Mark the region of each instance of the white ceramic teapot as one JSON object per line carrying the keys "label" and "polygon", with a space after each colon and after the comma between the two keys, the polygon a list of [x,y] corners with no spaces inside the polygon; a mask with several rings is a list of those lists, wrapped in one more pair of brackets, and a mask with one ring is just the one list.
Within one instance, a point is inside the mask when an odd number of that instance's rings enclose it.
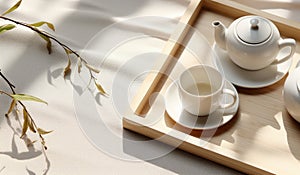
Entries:
{"label": "white ceramic teapot", "polygon": [[299,61],[297,66],[296,69],[291,72],[287,78],[284,85],[283,95],[284,99],[285,107],[286,105],[287,110],[292,117],[299,122],[300,122],[300,61]]}
{"label": "white ceramic teapot", "polygon": [[[228,55],[234,63],[243,68],[249,70],[258,70],[266,67],[272,64],[276,64],[281,63],[289,59],[293,55],[295,51],[296,41],[293,39],[282,39],[278,30],[276,26],[269,20],[259,16],[244,16],[237,19],[230,25],[228,29],[219,21],[215,21],[211,24],[215,27],[215,40],[217,45],[221,48],[227,51]],[[290,47],[290,53],[283,58],[276,58],[280,50],[285,47]]]}

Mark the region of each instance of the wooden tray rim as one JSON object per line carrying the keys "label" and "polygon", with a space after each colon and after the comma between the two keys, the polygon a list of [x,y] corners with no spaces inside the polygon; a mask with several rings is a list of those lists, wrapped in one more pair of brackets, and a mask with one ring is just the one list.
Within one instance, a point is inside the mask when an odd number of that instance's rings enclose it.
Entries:
{"label": "wooden tray rim", "polygon": [[[163,86],[165,82],[156,80],[157,77],[162,75],[149,75],[144,82],[136,96],[133,102],[133,107],[136,108],[135,114],[130,114],[123,118],[123,127],[154,139],[158,138],[165,135],[164,140],[159,140],[170,145],[177,146],[181,149],[224,165],[246,173],[257,174],[274,174],[261,167],[255,166],[248,162],[242,162],[229,156],[223,155],[217,148],[213,152],[205,147],[199,147],[189,140],[185,141],[182,140],[175,135],[167,135],[158,129],[154,129],[149,126],[145,126],[140,123],[139,120],[134,120],[135,117],[140,117],[151,108],[149,107],[144,108],[148,101],[148,97],[156,90],[156,86]],[[296,22],[259,10],[228,0],[192,0],[186,12],[181,19],[180,22],[184,21],[188,25],[192,25],[199,13],[204,9],[226,15],[227,17],[236,18],[246,15],[255,15],[262,16],[271,20],[278,28],[282,35],[295,38],[296,40],[300,40],[300,24]],[[173,56],[178,56],[177,50],[180,50],[180,46],[176,46],[180,41],[177,43],[173,43],[167,42],[166,48],[170,48],[178,47],[174,50],[170,49],[164,49],[163,52]],[[182,41],[187,31],[182,28],[180,35],[176,34],[175,38]],[[188,13],[189,8],[192,8],[195,14]],[[164,73],[166,69],[164,64],[161,69]],[[185,33],[182,39],[181,33]],[[184,142],[178,146],[178,142],[182,142]],[[189,16],[189,20],[184,19]],[[143,88],[147,87],[146,92]],[[174,33],[178,32],[176,29]],[[150,87],[149,82],[151,82]]]}

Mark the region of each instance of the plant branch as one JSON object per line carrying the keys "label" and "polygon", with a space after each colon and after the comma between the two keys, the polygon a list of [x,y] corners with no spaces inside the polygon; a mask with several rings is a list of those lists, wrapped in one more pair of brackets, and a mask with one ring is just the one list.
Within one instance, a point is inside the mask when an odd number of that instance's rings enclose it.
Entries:
{"label": "plant branch", "polygon": [[[24,104],[20,100],[16,100],[18,104],[20,104],[21,105],[23,109],[30,121],[32,125],[35,129],[32,129],[33,132],[36,133],[36,130],[40,130],[39,129],[29,112]],[[13,94],[17,94],[16,93],[14,89],[15,87],[1,71],[1,68],[0,71],[0,76],[3,78],[10,88]],[[38,131],[38,134],[41,140],[41,142],[45,149],[47,149],[47,147],[46,147],[44,138],[40,132]],[[3,94],[13,99],[14,101],[14,97],[10,94],[4,91],[0,90],[0,94]],[[8,117],[8,113],[4,116]],[[21,138],[22,136],[26,133],[24,133],[23,132]]]}
{"label": "plant branch", "polygon": [[[77,64],[78,73],[80,73],[83,64],[88,70],[90,75],[90,79],[88,85],[88,87],[92,81],[98,90],[102,95],[106,95],[106,93],[101,85],[96,82],[96,78],[93,73],[99,73],[99,70],[92,66],[88,64],[88,62],[83,58],[75,51],[65,44],[57,39],[56,37],[46,31],[40,29],[39,27],[45,24],[54,31],[55,30],[53,24],[45,21],[38,22],[36,23],[30,24],[10,18],[3,16],[13,11],[18,8],[22,1],[23,0],[19,0],[16,4],[6,11],[1,15],[0,14],[0,19],[10,22],[14,24],[8,24],[0,26],[0,33],[10,30],[16,27],[16,25],[22,26],[31,30],[37,34],[46,41],[47,45],[46,45],[49,55],[52,51],[52,45],[51,41],[53,41],[64,49],[68,58],[68,63],[64,70],[64,77],[69,74],[70,74],[71,70],[71,61],[70,55],[74,55],[78,60],[78,66]],[[44,138],[42,135],[50,133],[52,131],[46,131],[40,128],[38,128],[32,117],[28,111],[26,107],[22,102],[24,100],[29,100],[33,101],[44,102],[44,101],[38,98],[29,95],[23,94],[18,94],[14,91],[15,87],[9,80],[9,79],[4,76],[0,68],[0,76],[6,83],[9,87],[12,93],[8,93],[0,89],[0,95],[2,94],[7,96],[11,98],[12,100],[10,107],[8,111],[5,115],[7,117],[13,111],[17,111],[16,105],[18,104],[22,106],[23,110],[23,114],[24,122],[23,122],[21,138],[26,135],[28,128],[33,132],[38,134],[41,142],[45,149],[47,149]]]}
{"label": "plant branch", "polygon": [[[65,44],[60,41],[56,38],[50,34],[44,31],[40,30],[36,27],[26,23],[9,18],[4,16],[0,16],[0,19],[6,20],[21,26],[28,28],[33,31],[35,32],[44,38],[47,38],[50,42],[50,39],[54,41],[62,47],[68,55],[70,54],[74,54],[80,61],[80,67],[78,64],[78,72],[80,72],[81,63],[81,61],[88,70],[90,75],[90,81],[91,83],[93,79],[94,81],[96,86],[98,87],[101,86],[97,83],[96,82],[96,78],[93,74],[93,72],[98,73],[99,73],[99,70],[88,64],[88,62],[83,58],[75,51]],[[65,74],[67,74],[70,70],[69,64],[65,70]],[[98,91],[102,94],[104,95],[107,94],[103,91]],[[51,50],[47,47],[50,55],[51,51]],[[102,86],[101,89],[103,90]]]}
{"label": "plant branch", "polygon": [[2,74],[1,69],[0,70],[0,75],[6,82],[8,84],[10,88],[13,93],[14,95],[15,93],[15,89],[14,91],[15,86]]}
{"label": "plant branch", "polygon": [[[53,40],[54,41],[64,48],[69,50],[75,55],[80,58],[81,58],[79,54],[73,50],[65,44],[61,42],[57,39],[51,35],[38,29],[35,27],[29,25],[23,22],[17,21],[13,19],[3,16],[0,16],[1,19],[12,22],[19,25],[23,26],[32,30],[37,33],[46,37]],[[86,62],[83,58],[82,61]]]}

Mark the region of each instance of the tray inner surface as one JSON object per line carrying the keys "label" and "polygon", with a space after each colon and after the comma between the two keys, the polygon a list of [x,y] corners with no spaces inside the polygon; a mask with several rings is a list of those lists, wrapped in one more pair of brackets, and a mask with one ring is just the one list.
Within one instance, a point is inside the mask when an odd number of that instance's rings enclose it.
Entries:
{"label": "tray inner surface", "polygon": [[[123,127],[155,139],[159,138],[163,142],[173,145],[192,153],[209,159],[247,173],[264,174],[295,174],[300,171],[300,124],[295,121],[287,112],[284,106],[282,95],[283,86],[286,76],[283,79],[273,85],[263,88],[258,89],[236,88],[239,94],[240,103],[238,112],[234,118],[228,123],[216,130],[209,131],[196,131],[181,126],[172,120],[166,112],[162,112],[157,116],[153,116],[157,110],[164,106],[163,99],[157,98],[147,114],[143,117],[132,114],[123,117]],[[205,36],[210,46],[214,44],[213,28],[211,24],[213,20],[219,20],[227,26],[233,21],[235,17],[229,17],[219,13],[215,10],[210,8],[202,8],[199,15],[193,26]],[[185,68],[199,63],[197,55],[186,49],[179,54],[180,56],[169,77],[162,85],[160,92],[161,98],[165,93],[167,88],[180,73]],[[300,57],[300,48],[299,41],[297,41],[297,50],[293,58],[293,63],[290,70],[293,70]],[[203,63],[212,65],[212,61],[209,56],[205,58],[200,58]],[[193,45],[197,44],[197,37],[191,36],[189,42]],[[143,90],[137,94],[136,99],[144,98]],[[151,78],[144,82],[142,86],[151,84]],[[135,108],[138,104],[139,100],[132,102],[132,107]],[[157,76],[155,74],[147,76]],[[284,27],[279,30],[285,30]],[[276,17],[270,16],[276,19]]]}

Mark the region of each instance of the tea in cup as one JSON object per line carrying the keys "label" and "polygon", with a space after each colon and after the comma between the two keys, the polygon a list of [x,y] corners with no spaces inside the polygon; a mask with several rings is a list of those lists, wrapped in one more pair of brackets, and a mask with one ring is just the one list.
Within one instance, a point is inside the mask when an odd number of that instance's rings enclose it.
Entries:
{"label": "tea in cup", "polygon": [[[206,65],[198,65],[189,68],[182,73],[181,74],[178,81],[179,91],[183,109],[190,113],[194,115],[201,116],[206,116],[210,114],[216,110],[220,108],[225,109],[230,107],[234,105],[236,101],[236,94],[232,90],[224,88],[225,83],[225,79],[223,75],[216,69],[210,66]],[[234,100],[230,103],[226,104],[222,104],[221,100],[223,95],[230,95]]]}

